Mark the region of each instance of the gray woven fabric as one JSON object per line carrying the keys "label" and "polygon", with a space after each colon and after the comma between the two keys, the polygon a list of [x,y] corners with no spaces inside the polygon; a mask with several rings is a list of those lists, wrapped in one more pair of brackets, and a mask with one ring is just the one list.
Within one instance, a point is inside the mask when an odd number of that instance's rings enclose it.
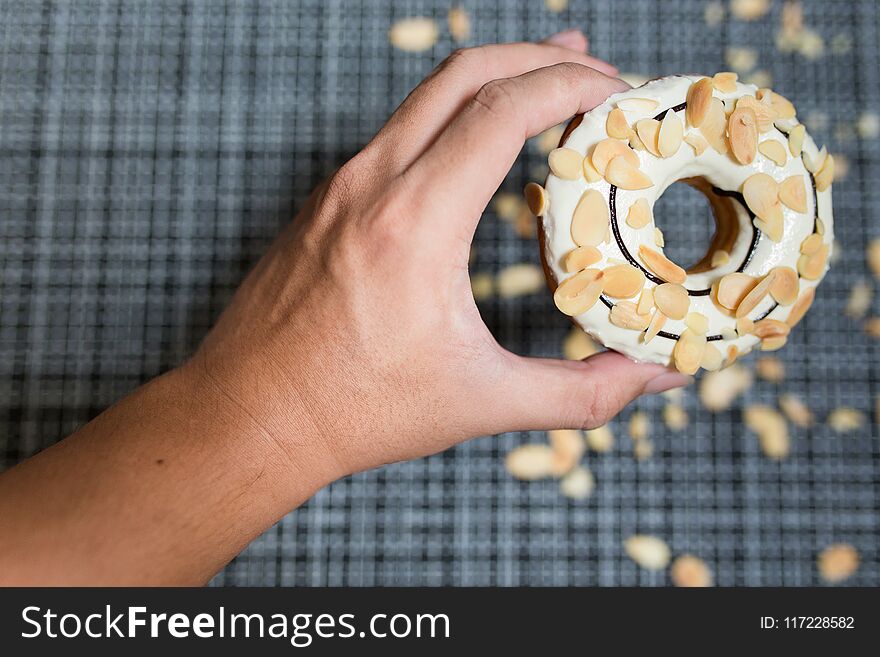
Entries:
{"label": "gray woven fabric", "polygon": [[[454,45],[444,24],[448,2],[306,2],[1,2],[0,11],[0,460],[7,467],[60,439],[122,395],[191,354],[245,273],[314,185],[359,148],[407,93]],[[505,473],[502,456],[517,443],[545,439],[541,435],[513,434],[479,440],[431,458],[363,474],[335,483],[254,542],[213,581],[221,585],[665,585],[668,575],[643,572],[624,556],[620,542],[635,531],[665,537],[675,553],[692,552],[707,560],[721,585],[806,585],[818,583],[814,555],[827,544],[844,540],[858,547],[864,562],[851,584],[880,585],[880,444],[874,423],[842,437],[821,423],[809,431],[794,429],[792,455],[780,464],[767,460],[741,422],[741,408],[710,415],[689,392],[683,401],[692,421],[684,432],[668,432],[660,421],[661,398],[641,400],[613,423],[618,442],[612,453],[586,457],[597,479],[596,493],[584,502],[568,501],[552,481],[522,484]],[[590,35],[594,52],[628,70],[650,75],[725,70],[724,50],[733,44],[755,48],[776,89],[792,98],[818,138],[849,161],[849,174],[834,187],[837,235],[843,254],[821,288],[814,309],[781,353],[789,374],[783,387],[761,381],[744,401],[773,403],[782,389],[797,392],[822,418],[844,403],[871,415],[878,388],[878,348],[843,311],[851,285],[869,277],[863,256],[866,239],[880,235],[880,142],[856,137],[853,123],[861,112],[880,108],[877,2],[870,0],[804,2],[805,22],[825,37],[826,54],[815,60],[774,50],[782,2],[776,0],[770,16],[752,24],[730,19],[711,29],[703,23],[704,1],[573,2],[561,15],[548,12],[540,0],[466,3],[475,28],[470,43],[539,38],[565,26],[582,26]],[[482,304],[485,318],[500,342],[519,353],[556,355],[569,326],[544,294]],[[678,258],[694,257],[709,233],[704,201],[674,187],[664,199],[659,221]],[[478,231],[474,271],[494,272],[509,263],[538,260],[535,242],[521,239],[489,211]],[[391,50],[386,33],[393,20],[410,15],[436,16],[444,29],[434,50],[417,55]],[[635,462],[623,424],[637,407],[653,418],[654,458]],[[544,158],[532,144],[503,187],[516,193]]]}

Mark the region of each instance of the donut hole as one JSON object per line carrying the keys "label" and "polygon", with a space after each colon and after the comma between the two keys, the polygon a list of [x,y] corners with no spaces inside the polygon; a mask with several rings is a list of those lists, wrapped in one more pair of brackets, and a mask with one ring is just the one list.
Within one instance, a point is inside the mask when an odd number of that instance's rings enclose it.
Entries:
{"label": "donut hole", "polygon": [[655,203],[653,213],[656,225],[663,231],[665,244],[664,251],[665,256],[685,269],[689,274],[707,271],[712,268],[711,261],[715,251],[723,249],[729,252],[736,241],[739,227],[733,202],[729,197],[716,194],[711,184],[703,178],[696,177],[678,180],[667,188]]}

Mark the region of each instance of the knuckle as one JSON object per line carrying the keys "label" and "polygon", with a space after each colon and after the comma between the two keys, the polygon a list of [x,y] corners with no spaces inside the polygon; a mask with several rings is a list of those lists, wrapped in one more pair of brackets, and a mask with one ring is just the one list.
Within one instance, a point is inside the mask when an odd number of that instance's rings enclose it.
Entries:
{"label": "knuckle", "polygon": [[481,46],[466,48],[459,48],[450,53],[441,64],[439,70],[456,71],[463,71],[467,72],[481,68],[483,65],[485,53],[485,48]]}
{"label": "knuckle", "polygon": [[503,79],[491,81],[483,85],[474,97],[474,104],[479,108],[497,117],[508,117],[515,111],[516,105],[512,87],[514,83],[510,80]]}

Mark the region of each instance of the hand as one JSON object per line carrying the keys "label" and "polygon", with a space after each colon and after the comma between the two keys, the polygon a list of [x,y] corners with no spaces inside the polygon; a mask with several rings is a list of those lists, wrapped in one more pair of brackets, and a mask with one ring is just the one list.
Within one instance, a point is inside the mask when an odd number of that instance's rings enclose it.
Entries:
{"label": "hand", "polygon": [[611,66],[585,55],[586,38],[576,31],[556,36],[557,43],[492,45],[455,52],[414,90],[375,138],[320,189],[247,279],[189,367],[233,406],[258,422],[264,434],[294,465],[306,458],[323,483],[346,474],[389,462],[431,454],[471,437],[513,430],[594,427],[605,423],[636,396],[687,384],[691,380],[658,365],[639,365],[616,353],[603,353],[581,362],[523,358],[500,348],[481,319],[470,290],[467,259],[477,221],[528,138],[600,103],[610,94],[627,88]]}

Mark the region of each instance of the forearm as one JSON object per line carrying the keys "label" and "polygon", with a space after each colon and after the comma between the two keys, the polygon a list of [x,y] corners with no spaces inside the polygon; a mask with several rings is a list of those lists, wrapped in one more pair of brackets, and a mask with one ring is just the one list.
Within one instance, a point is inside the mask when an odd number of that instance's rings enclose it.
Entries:
{"label": "forearm", "polygon": [[[7,584],[203,584],[256,536],[327,483],[331,475],[324,469],[312,467],[320,458],[302,446],[297,453],[280,447],[261,419],[243,411],[208,379],[191,367],[172,371],[144,386],[63,441],[0,476],[0,582]],[[301,445],[315,445],[313,440],[302,440]]]}

